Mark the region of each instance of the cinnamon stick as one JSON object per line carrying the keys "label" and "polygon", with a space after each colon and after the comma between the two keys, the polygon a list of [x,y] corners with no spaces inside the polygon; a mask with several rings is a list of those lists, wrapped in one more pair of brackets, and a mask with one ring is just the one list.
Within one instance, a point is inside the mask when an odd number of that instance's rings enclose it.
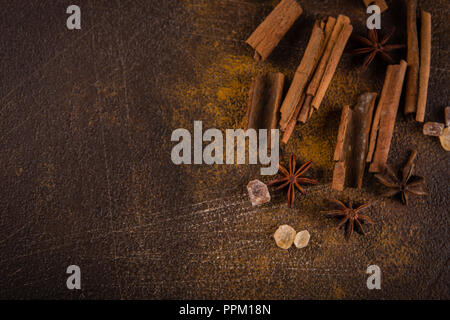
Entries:
{"label": "cinnamon stick", "polygon": [[337,39],[332,51],[322,78],[322,79],[315,95],[312,102],[312,106],[317,109],[319,108],[331,81],[335,73],[338,64],[342,55],[347,42],[353,30],[353,26],[349,24],[345,24]]}
{"label": "cinnamon stick", "polygon": [[309,113],[311,105],[312,96],[308,95],[307,95],[305,99],[304,103],[298,116],[298,121],[303,122],[301,123],[306,123],[306,122],[309,118]]}
{"label": "cinnamon stick", "polygon": [[253,99],[254,88],[256,83],[257,82],[255,77],[253,77],[250,85],[248,97],[247,102],[247,108],[246,113],[244,119],[244,130],[246,130],[248,129],[250,110],[252,109]]}
{"label": "cinnamon stick", "polygon": [[417,4],[417,0],[407,0],[407,58],[408,66],[405,99],[405,106],[404,113],[407,114],[416,112],[417,102],[418,76],[419,70],[419,52],[417,28],[416,16]]}
{"label": "cinnamon stick", "polygon": [[[319,64],[317,67],[313,77],[306,91],[308,95],[313,96],[315,95],[317,91],[323,76],[329,60],[333,49],[340,34],[344,26],[345,25],[350,24],[350,20],[347,16],[339,15],[337,19],[330,17],[325,28],[326,40],[326,44],[324,47],[321,59]],[[332,32],[330,30],[332,26]]]}
{"label": "cinnamon stick", "polygon": [[300,64],[296,71],[291,85],[280,109],[281,113],[280,128],[284,131],[292,117],[303,93],[305,87],[318,61],[324,35],[323,30],[317,25],[315,24],[306,49]]}
{"label": "cinnamon stick", "polygon": [[445,117],[445,123],[448,128],[450,125],[450,106],[447,106],[445,109],[444,113]]}
{"label": "cinnamon stick", "polygon": [[245,130],[252,128],[253,129],[276,129],[279,118],[279,109],[281,102],[284,84],[284,75],[280,73],[269,73],[264,75],[259,75],[255,77],[252,83],[249,94],[248,107],[246,118]]}
{"label": "cinnamon stick", "polygon": [[372,121],[373,111],[377,94],[375,93],[365,93],[359,98],[357,106],[354,108],[352,118],[353,116],[352,149],[352,157],[350,161],[352,173],[350,176],[351,181],[349,183],[350,186],[356,186],[357,188],[361,188],[365,169],[365,163],[369,141],[369,134]]}
{"label": "cinnamon stick", "polygon": [[345,160],[344,149],[344,145],[345,139],[347,135],[347,132],[351,118],[351,113],[350,106],[346,105],[342,110],[342,114],[341,115],[337,141],[336,147],[334,155],[334,161],[343,161]]}
{"label": "cinnamon stick", "polygon": [[[389,65],[386,75],[385,81],[377,108],[381,109],[380,110],[379,128],[377,134],[377,139],[372,161],[369,170],[371,172],[381,172],[384,170],[387,160],[394,128],[398,107],[402,90],[407,64],[403,59],[399,65]],[[371,135],[375,135],[373,131]]]}
{"label": "cinnamon stick", "polygon": [[422,10],[421,13],[421,46],[420,57],[419,80],[419,89],[417,107],[416,117],[416,121],[420,122],[424,122],[426,108],[428,88],[429,78],[430,74],[431,54],[431,17],[430,13]]}
{"label": "cinnamon stick", "polygon": [[[318,71],[323,59],[323,55],[326,49],[337,21],[336,18],[329,16],[325,25],[321,26],[324,31],[324,38],[322,42],[322,47],[319,54],[320,60],[314,73],[313,78],[318,74]],[[305,123],[309,118],[311,114],[310,110],[311,106],[312,98],[313,98],[311,94],[308,94],[305,99],[305,101],[302,107],[298,117],[298,121]],[[310,87],[313,80],[312,79],[308,87],[307,92],[310,91]],[[314,92],[315,94],[315,89]]]}
{"label": "cinnamon stick", "polygon": [[377,93],[364,93],[359,97],[357,105],[352,110],[348,105],[343,108],[336,147],[334,155],[334,160],[338,162],[335,166],[335,172],[333,175],[333,185],[341,191],[345,186],[361,188],[365,169],[365,160],[367,155],[369,132],[372,121],[373,110]]}
{"label": "cinnamon stick", "polygon": [[314,108],[310,107],[309,116],[308,114],[308,119],[310,119],[314,111]]}
{"label": "cinnamon stick", "polygon": [[377,5],[380,9],[381,12],[383,12],[387,10],[388,8],[388,6],[385,0],[363,0],[363,2],[367,9],[370,5]]}
{"label": "cinnamon stick", "polygon": [[245,43],[249,44],[255,51],[255,60],[260,61],[264,61],[271,53],[286,33],[302,13],[304,11],[297,1],[293,0],[282,0],[266,18],[255,30]]}
{"label": "cinnamon stick", "polygon": [[305,95],[303,94],[297,107],[292,118],[291,119],[288,124],[282,138],[282,142],[286,145],[295,128],[297,122],[297,118],[299,114],[305,98]]}
{"label": "cinnamon stick", "polygon": [[326,48],[331,37],[335,26],[337,21],[335,17],[329,16],[327,19],[327,21],[323,29],[324,31],[324,40],[320,55],[321,57],[326,49]]}
{"label": "cinnamon stick", "polygon": [[333,174],[332,185],[332,189],[340,191],[344,190],[345,185],[346,173],[346,168],[345,163],[344,161],[340,161],[335,163]]}
{"label": "cinnamon stick", "polygon": [[[378,133],[381,114],[382,108],[377,106],[372,124],[368,153],[366,158],[366,162],[372,162],[373,156],[375,150],[377,139]],[[393,83],[395,80],[396,72],[395,74],[396,69],[391,67],[391,68],[388,67],[386,72],[383,89],[379,101],[378,106],[384,105],[386,100],[388,96],[387,92],[389,84]]]}

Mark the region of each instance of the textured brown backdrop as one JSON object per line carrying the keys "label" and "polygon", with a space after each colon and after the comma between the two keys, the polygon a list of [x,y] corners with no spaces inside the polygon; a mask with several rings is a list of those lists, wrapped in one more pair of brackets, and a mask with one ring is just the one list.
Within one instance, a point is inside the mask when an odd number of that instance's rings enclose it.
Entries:
{"label": "textured brown backdrop", "polygon": [[[2,0],[0,14],[0,173],[0,298],[123,298],[225,298],[293,299],[312,298],[449,298],[448,240],[449,212],[449,157],[436,138],[422,136],[421,125],[399,113],[389,160],[397,168],[406,161],[410,147],[419,148],[416,173],[425,176],[431,197],[415,198],[408,209],[396,200],[379,197],[381,191],[371,174],[367,174],[363,190],[330,191],[332,157],[342,105],[355,103],[357,95],[370,89],[380,93],[386,65],[378,61],[364,75],[359,74],[360,58],[344,55],[321,109],[306,126],[299,126],[282,154],[296,153],[300,161],[314,160],[312,175],[323,183],[309,189],[308,195],[297,199],[295,208],[287,209],[282,194],[274,193],[271,204],[252,209],[245,188],[248,181],[257,177],[267,182],[271,177],[260,177],[257,166],[175,166],[170,161],[171,131],[182,126],[192,130],[194,120],[202,120],[205,128],[238,128],[242,125],[249,82],[253,74],[267,70],[284,72],[290,80],[301,58],[316,15],[349,15],[357,33],[365,33],[365,12],[360,0],[301,1],[305,12],[265,63],[256,65],[244,41],[278,1],[255,0],[75,1],[82,9],[82,31],[67,31],[65,10],[73,1]],[[433,50],[427,121],[443,121],[443,109],[449,102],[449,1],[418,1],[433,17]],[[318,212],[327,208],[327,197],[374,203],[368,214],[377,222],[365,238],[357,234],[346,244],[340,231],[335,230],[336,221],[324,219]],[[272,236],[278,225],[288,223],[298,230],[308,229],[313,237],[305,250],[276,248]],[[381,22],[385,31],[395,24],[398,29],[392,41],[406,43],[403,1],[392,1]],[[82,268],[82,291],[71,291],[65,288],[67,266],[75,264]],[[383,272],[382,290],[366,290],[367,265],[378,264]],[[406,54],[400,50],[397,59]]]}

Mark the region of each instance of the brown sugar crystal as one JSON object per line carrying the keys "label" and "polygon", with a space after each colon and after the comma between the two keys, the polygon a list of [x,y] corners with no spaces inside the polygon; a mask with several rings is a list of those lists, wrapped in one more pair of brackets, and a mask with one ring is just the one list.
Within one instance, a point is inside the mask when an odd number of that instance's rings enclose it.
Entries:
{"label": "brown sugar crystal", "polygon": [[438,137],[442,135],[445,127],[444,124],[436,122],[426,122],[423,127],[423,134],[429,136],[436,136]]}

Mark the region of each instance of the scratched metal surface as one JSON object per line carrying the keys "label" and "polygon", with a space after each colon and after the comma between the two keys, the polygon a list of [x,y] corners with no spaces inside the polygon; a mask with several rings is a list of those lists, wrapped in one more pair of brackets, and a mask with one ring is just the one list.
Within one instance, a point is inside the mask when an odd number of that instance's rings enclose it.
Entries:
{"label": "scratched metal surface", "polygon": [[[352,20],[356,32],[363,33],[365,14],[359,0],[301,1],[305,12],[265,64],[256,66],[251,60],[252,52],[243,41],[278,2],[266,0],[77,1],[82,9],[82,31],[67,31],[65,23],[68,1],[2,0],[0,15],[0,142],[1,146],[0,167],[0,298],[127,299],[135,298],[254,299],[450,298],[448,260],[449,155],[441,149],[437,139],[422,136],[419,124],[399,114],[389,161],[399,167],[408,157],[408,148],[418,147],[417,172],[426,177],[431,196],[413,200],[410,207],[404,207],[398,201],[380,198],[380,189],[368,173],[362,191],[348,189],[341,193],[330,191],[332,157],[322,160],[314,150],[314,141],[320,140],[330,153],[334,146],[342,103],[354,103],[361,92],[371,90],[380,91],[385,70],[383,63],[376,63],[367,74],[360,76],[356,69],[361,60],[344,56],[316,123],[298,129],[283,153],[296,152],[301,161],[312,159],[318,164],[311,173],[323,183],[310,189],[308,195],[297,201],[294,209],[287,209],[282,194],[273,194],[273,202],[260,208],[251,208],[244,185],[256,177],[268,182],[269,177],[260,177],[257,166],[178,167],[170,162],[170,134],[176,128],[185,126],[191,131],[193,120],[204,120],[204,127],[237,128],[244,114],[248,84],[253,73],[262,70],[281,70],[290,80],[303,52],[315,15],[346,13]],[[449,2],[427,0],[420,3],[433,14],[433,51],[427,120],[442,121],[442,113],[449,100]],[[364,237],[357,235],[348,243],[344,243],[342,233],[333,229],[337,222],[320,217],[319,211],[327,208],[326,199],[333,197],[373,202],[369,215],[378,223]],[[272,236],[278,225],[286,223],[299,230],[308,229],[313,236],[307,249],[283,251],[275,246]],[[404,11],[400,1],[388,1],[392,7],[382,18],[386,27],[398,20],[395,42],[404,38]],[[367,291],[365,270],[369,264],[378,264],[383,272],[382,290]],[[79,265],[82,272],[82,291],[69,291],[65,286],[67,265]],[[353,84],[343,89],[339,82]]]}

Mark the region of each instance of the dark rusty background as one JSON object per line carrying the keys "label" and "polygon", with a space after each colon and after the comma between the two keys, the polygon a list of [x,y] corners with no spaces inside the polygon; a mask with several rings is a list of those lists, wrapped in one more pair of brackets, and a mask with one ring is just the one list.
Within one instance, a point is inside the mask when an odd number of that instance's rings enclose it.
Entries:
{"label": "dark rusty background", "polygon": [[[363,60],[344,55],[321,109],[306,126],[299,126],[282,153],[296,152],[300,162],[312,159],[316,164],[310,174],[322,182],[288,210],[282,194],[274,193],[271,204],[252,209],[244,186],[255,177],[267,182],[271,177],[260,177],[257,166],[174,166],[170,159],[172,130],[183,126],[192,130],[194,120],[203,120],[204,128],[238,128],[242,123],[248,86],[252,75],[264,70],[283,71],[290,80],[300,60],[316,15],[349,15],[357,33],[365,33],[365,11],[359,0],[301,1],[304,13],[264,64],[252,63],[252,52],[243,42],[278,2],[269,0],[75,1],[82,8],[82,31],[68,31],[66,9],[73,1],[0,0],[0,142],[1,146],[0,249],[0,298],[128,299],[135,298],[253,299],[356,298],[449,298],[448,239],[449,156],[440,146],[438,139],[421,135],[421,125],[399,112],[389,161],[398,168],[406,161],[411,147],[420,150],[415,172],[426,177],[430,197],[414,198],[408,208],[395,199],[384,199],[372,175],[367,173],[363,190],[330,191],[333,153],[341,106],[355,103],[358,95],[367,90],[381,91],[386,66],[378,60],[363,76],[357,71]],[[443,109],[449,102],[449,1],[420,1],[420,6],[433,14],[432,67],[426,121],[443,121]],[[346,244],[342,232],[335,230],[336,221],[323,218],[318,211],[328,209],[327,197],[374,203],[368,214],[377,222],[364,237],[356,235]],[[309,229],[312,237],[308,248],[284,250],[277,248],[271,235],[280,224],[290,224],[297,230]],[[383,28],[398,27],[392,42],[406,43],[403,1],[388,1],[391,9],[383,15]],[[74,263],[82,268],[82,291],[69,291],[66,287],[66,267]],[[367,291],[365,269],[375,263],[383,270],[382,290]],[[399,51],[395,58],[405,57],[405,51]]]}

